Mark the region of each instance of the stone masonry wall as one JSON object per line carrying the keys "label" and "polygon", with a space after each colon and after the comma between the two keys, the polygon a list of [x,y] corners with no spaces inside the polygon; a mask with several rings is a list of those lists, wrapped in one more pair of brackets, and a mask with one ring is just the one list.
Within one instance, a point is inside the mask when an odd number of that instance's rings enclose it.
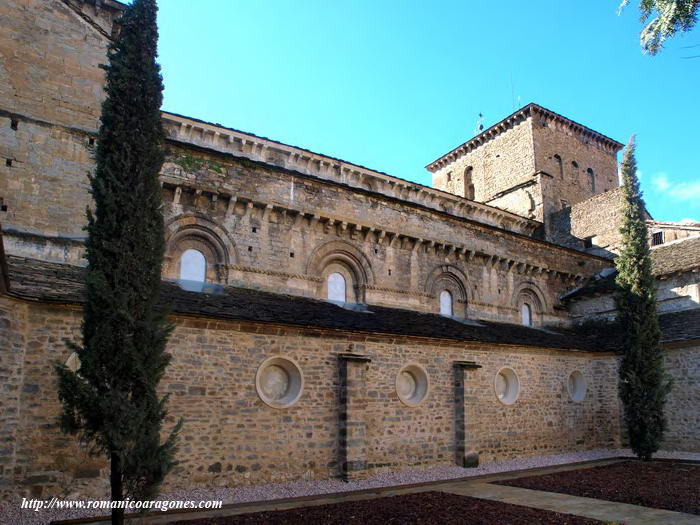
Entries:
{"label": "stone masonry wall", "polygon": [[[365,387],[348,392],[366,392],[365,409],[352,417],[364,417],[366,447],[363,476],[386,469],[399,470],[416,466],[455,464],[454,390],[453,361],[474,360],[484,368],[465,371],[466,426],[465,449],[480,452],[482,461],[618,445],[618,406],[615,382],[615,359],[605,355],[474,344],[448,344],[435,340],[418,340],[310,330],[180,317],[168,347],[174,358],[162,382],[163,390],[171,393],[169,427],[181,415],[185,421],[176,471],[168,478],[165,490],[197,486],[225,486],[304,478],[323,478],[339,475],[339,382],[338,353],[353,352],[371,357],[371,362],[363,363]],[[12,437],[2,445],[12,462],[5,461],[1,489],[4,497],[23,494],[60,496],[70,494],[105,496],[107,488],[106,462],[82,454],[72,437],[62,435],[55,424],[59,409],[51,360],[66,361],[70,353],[62,339],[78,337],[80,310],[36,303],[14,303],[8,300],[2,306],[25,311],[26,322],[15,318],[1,324],[1,337],[18,339],[17,332],[26,334],[25,346],[2,347],[3,361],[9,351],[14,355],[12,392],[19,393],[19,414],[1,411],[0,435]],[[291,356],[301,367],[306,382],[298,403],[287,409],[270,408],[259,399],[254,386],[256,369],[265,358],[275,355]],[[410,361],[422,364],[430,376],[430,392],[426,402],[416,407],[405,406],[397,397],[395,383],[398,370]],[[510,366],[519,376],[522,393],[514,405],[502,405],[494,393],[494,376],[502,366]],[[567,376],[574,370],[581,370],[588,382],[588,394],[582,403],[571,402],[566,391]]]}
{"label": "stone masonry wall", "polygon": [[104,73],[98,66],[105,62],[106,48],[113,20],[119,12],[106,6],[99,10],[83,7],[84,13],[90,17],[92,24],[62,0],[12,0],[6,7],[0,20],[0,108],[5,111],[56,124],[96,132],[100,114]]}
{"label": "stone masonry wall", "polygon": [[[656,287],[657,313],[662,314],[700,308],[700,276],[696,273],[689,272],[683,274],[675,275],[662,279],[655,279]],[[612,320],[616,318],[617,312],[613,296],[610,292],[605,294],[584,296],[568,302],[567,307],[570,317],[574,323],[584,323],[597,320]]]}
{"label": "stone masonry wall", "polygon": [[543,216],[543,186],[542,179],[550,176],[545,173],[538,173],[531,178],[528,182],[522,183],[504,192],[499,193],[488,201],[488,204],[511,212],[523,214],[528,217],[534,218]]}
{"label": "stone masonry wall", "polygon": [[97,66],[105,62],[106,47],[114,18],[119,12],[105,4],[98,10],[85,5],[82,13],[89,15],[89,21],[62,0],[14,0],[4,7],[0,23],[0,198],[7,211],[0,213],[0,220],[7,231],[17,230],[50,235],[81,236],[87,202],[87,173],[92,167],[90,156],[90,136],[97,131],[103,92],[104,72]]}
{"label": "stone masonry wall", "polygon": [[[374,191],[298,174],[274,167],[171,142],[173,156],[164,167],[163,178],[169,224],[168,278],[179,276],[179,256],[187,247],[198,248],[208,255],[208,279],[318,297],[324,296],[323,272],[332,253],[346,251],[356,259],[356,300],[437,311],[439,290],[448,289],[454,294],[455,314],[516,320],[516,295],[527,286],[541,297],[540,323],[564,323],[565,315],[555,308],[558,296],[579,279],[593,273],[606,263],[594,260],[581,261],[578,255],[450,216],[464,202],[442,202],[429,193],[412,203]],[[8,253],[81,265],[86,206],[90,203],[87,174],[93,167],[92,154],[102,98],[103,71],[97,66],[105,60],[105,51],[116,10],[105,4],[98,11],[85,2],[21,0],[0,20],[0,57],[13,68],[0,77],[0,157],[0,198],[7,211],[0,211]],[[517,157],[529,140],[528,123],[524,122],[494,141],[492,154],[485,155],[476,176],[495,177],[487,183],[499,183],[508,163],[523,164]],[[485,219],[508,231],[516,219],[484,207]]]}
{"label": "stone masonry wall", "polygon": [[[467,196],[464,179],[467,169],[471,166],[472,182],[475,190],[474,201],[487,202],[499,193],[530,180],[535,172],[535,160],[532,153],[533,148],[532,127],[531,119],[524,119],[506,131],[486,142],[478,148],[467,153],[451,164],[433,173],[433,187],[463,196]],[[522,211],[528,208],[516,211],[521,215],[530,216]]]}
{"label": "stone masonry wall", "polygon": [[609,144],[602,144],[588,134],[573,129],[569,123],[536,111],[492,137],[487,138],[476,147],[433,173],[433,186],[466,197],[468,190],[464,178],[466,173],[471,173],[475,200],[548,223],[550,214],[568,206],[618,187],[616,153]]}
{"label": "stone masonry wall", "polygon": [[[169,237],[169,258],[165,274],[170,278],[179,276],[179,256],[185,247],[197,248],[208,256],[209,265],[216,268],[211,280],[266,288],[322,298],[324,261],[332,252],[351,251],[366,276],[355,284],[364,286],[358,301],[438,311],[437,295],[442,281],[455,288],[456,313],[477,314],[486,318],[516,319],[515,295],[523,286],[534,288],[542,298],[542,322],[563,322],[562,312],[554,310],[559,295],[574,284],[576,276],[591,276],[607,264],[597,259],[581,260],[581,255],[510,233],[457,218],[367,190],[361,190],[243,159],[170,145],[171,154],[162,171]],[[43,140],[55,133],[71,138],[59,142],[74,153],[74,161],[66,161],[67,152],[50,150],[51,155],[36,155],[40,177],[21,165],[2,169],[13,170],[13,175],[0,178],[16,200],[10,203],[7,227],[7,252],[19,255],[80,264],[80,244],[65,237],[82,237],[87,201],[87,177],[80,184],[74,174],[90,170],[89,145],[71,141],[79,135],[54,127],[28,124],[13,132],[7,122],[4,129],[47,147]],[[13,233],[13,227],[43,231],[42,236]]]}
{"label": "stone masonry wall", "polygon": [[0,219],[9,237],[14,231],[49,236],[84,237],[83,226],[86,222],[85,209],[90,202],[88,191],[88,174],[94,167],[86,134],[58,126],[34,122],[19,117],[17,130],[12,130],[10,117],[0,116],[0,156],[11,160],[11,166],[5,160],[0,165],[0,196],[7,207],[7,212],[0,212]]}
{"label": "stone masonry wall", "polygon": [[0,491],[9,490],[17,467],[17,460],[15,452],[16,445],[22,426],[22,420],[21,399],[23,395],[25,358],[26,343],[25,338],[27,326],[26,314],[27,310],[26,306],[15,301],[0,296],[0,475]]}
{"label": "stone masonry wall", "polygon": [[700,452],[700,397],[700,344],[692,347],[670,348],[666,350],[664,358],[664,366],[673,379],[674,385],[667,401],[666,410],[669,424],[662,447],[664,449]]}
{"label": "stone masonry wall", "polygon": [[351,190],[339,184],[313,179],[288,171],[224,156],[199,152],[195,157],[190,150],[173,146],[162,173],[168,230],[168,258],[165,275],[175,279],[179,274],[179,258],[184,248],[200,249],[210,265],[218,263],[219,281],[324,298],[325,271],[334,260],[348,265],[356,285],[363,287],[356,300],[438,312],[437,293],[446,286],[463,309],[454,313],[515,320],[517,295],[523,288],[531,288],[542,298],[541,323],[559,323],[565,319],[556,307],[559,295],[575,284],[568,275],[593,275],[609,263],[595,258],[581,259],[582,255],[521,236],[474,224],[368,191]]}
{"label": "stone masonry wall", "polygon": [[618,251],[621,240],[620,227],[622,216],[623,197],[620,187],[597,195],[586,200],[573,204],[568,208],[553,212],[550,216],[549,226],[550,240],[555,243],[581,249],[583,248],[582,240],[590,237],[593,246],[587,251],[600,255],[609,256]]}
{"label": "stone masonry wall", "polygon": [[[534,163],[537,171],[543,171],[551,175],[547,188],[542,188],[545,205],[543,211],[543,220],[547,221],[550,213],[561,209],[564,205],[562,201],[568,206],[588,199],[594,195],[606,192],[618,187],[617,166],[617,156],[609,147],[603,147],[596,141],[583,134],[571,130],[568,125],[540,115],[532,122]],[[592,184],[588,172],[589,167],[593,172],[595,180],[595,188]],[[561,168],[556,156],[561,159]]]}

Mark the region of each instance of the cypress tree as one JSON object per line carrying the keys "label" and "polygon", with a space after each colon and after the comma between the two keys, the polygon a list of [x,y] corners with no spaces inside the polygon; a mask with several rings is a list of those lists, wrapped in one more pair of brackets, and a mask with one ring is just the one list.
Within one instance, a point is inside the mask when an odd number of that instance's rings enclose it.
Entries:
{"label": "cypress tree", "polygon": [[635,146],[633,135],[626,149],[621,169],[623,182],[622,191],[625,201],[621,228],[622,240],[622,249],[616,263],[618,273],[616,279],[617,288],[615,299],[618,312],[618,320],[624,331],[624,352],[619,371],[619,393],[624,409],[624,419],[628,434],[631,448],[640,459],[649,460],[659,448],[667,422],[664,413],[665,399],[672,386],[663,368],[663,356],[660,344],[660,331],[656,307],[655,290],[648,236],[645,207],[636,173]]}
{"label": "cypress tree", "polygon": [[[158,33],[156,22],[157,8],[155,0],[135,0],[125,10],[120,20],[121,31],[109,47],[104,101],[95,156],[96,169],[89,177],[95,212],[87,210],[86,256],[88,261],[81,344],[69,343],[79,357],[80,368],[77,374],[56,362],[59,398],[62,403],[60,424],[63,431],[78,436],[93,455],[106,455],[110,462],[111,497],[113,501],[129,498],[139,500],[154,498],[164,477],[174,465],[175,445],[181,421],[163,441],[161,435],[167,397],[159,397],[156,388],[170,360],[165,348],[171,328],[165,313],[157,308],[161,279],[161,268],[165,247],[161,189],[158,178],[163,161],[163,132],[160,112],[163,85],[159,66],[156,61]],[[113,509],[111,523],[123,523],[124,509]]]}

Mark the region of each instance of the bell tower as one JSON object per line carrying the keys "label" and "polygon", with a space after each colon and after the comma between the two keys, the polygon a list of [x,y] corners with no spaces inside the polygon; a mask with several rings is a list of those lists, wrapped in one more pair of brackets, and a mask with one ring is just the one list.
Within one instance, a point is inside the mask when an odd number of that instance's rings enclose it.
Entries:
{"label": "bell tower", "polygon": [[617,164],[617,152],[624,146],[616,141],[536,104],[528,104],[512,114],[426,166],[433,175],[433,187],[547,223],[549,214],[618,187]]}

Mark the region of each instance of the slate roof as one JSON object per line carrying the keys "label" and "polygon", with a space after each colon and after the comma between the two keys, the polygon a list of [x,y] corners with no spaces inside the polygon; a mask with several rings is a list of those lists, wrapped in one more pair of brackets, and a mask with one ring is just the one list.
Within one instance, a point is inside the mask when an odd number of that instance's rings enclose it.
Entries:
{"label": "slate roof", "polygon": [[615,278],[618,272],[614,269],[613,272],[603,277],[598,275],[589,279],[579,287],[567,292],[560,297],[560,300],[565,303],[568,301],[582,297],[594,296],[612,293],[615,289]]}
{"label": "slate roof", "polygon": [[[216,295],[183,290],[177,283],[165,281],[162,288],[161,303],[170,305],[174,313],[194,315],[212,318],[279,324],[302,327],[405,336],[427,337],[435,339],[518,345],[562,349],[596,351],[616,351],[620,345],[620,333],[614,327],[586,326],[575,329],[541,329],[506,323],[486,321],[462,321],[440,315],[409,310],[369,305],[366,311],[355,311],[326,301],[243,288],[227,287]],[[7,256],[12,295],[46,302],[79,304],[83,302],[83,281],[85,268],[12,256]],[[671,340],[700,339],[700,309],[678,321],[663,318],[662,326],[668,327]]]}
{"label": "slate roof", "polygon": [[681,311],[659,315],[660,326],[662,331],[662,342],[666,343],[687,341],[700,339],[700,308],[696,308],[689,310]]}
{"label": "slate roof", "polygon": [[653,271],[655,275],[660,276],[682,271],[689,271],[700,267],[700,236],[695,236],[672,242],[668,244],[658,246],[651,251],[653,264]]}
{"label": "slate roof", "polygon": [[[658,278],[678,272],[687,272],[700,270],[700,236],[685,238],[658,247],[651,250],[652,264],[652,272]],[[581,297],[612,293],[615,289],[615,280],[616,272],[614,271],[610,274],[601,278],[597,276],[590,279],[583,285],[563,295],[561,299],[566,301]]]}

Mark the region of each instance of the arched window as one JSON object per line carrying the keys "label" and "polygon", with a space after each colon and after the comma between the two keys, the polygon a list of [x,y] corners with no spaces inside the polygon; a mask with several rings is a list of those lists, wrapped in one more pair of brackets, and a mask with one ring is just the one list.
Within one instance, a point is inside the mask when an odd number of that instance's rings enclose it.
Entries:
{"label": "arched window", "polygon": [[341,274],[336,272],[328,275],[327,282],[327,296],[328,300],[346,303],[346,278]]}
{"label": "arched window", "polygon": [[558,170],[560,179],[564,177],[563,167],[563,164],[561,156],[557,154],[556,153],[553,157],[557,165]]}
{"label": "arched window", "polygon": [[595,173],[594,172],[591,168],[588,168],[587,171],[588,176],[590,185],[593,193],[597,192],[596,191]]}
{"label": "arched window", "polygon": [[453,316],[453,301],[452,294],[446,290],[442,290],[439,297],[440,303],[440,313],[443,315]]}
{"label": "arched window", "polygon": [[532,313],[531,306],[527,303],[523,303],[521,306],[521,321],[524,326],[532,326]]}
{"label": "arched window", "polygon": [[470,200],[474,200],[475,196],[475,191],[473,182],[472,178],[473,172],[473,168],[474,167],[470,166],[465,169],[464,177],[465,197]]}
{"label": "arched window", "polygon": [[187,249],[182,255],[180,261],[180,279],[184,280],[202,282],[206,281],[206,260],[204,256],[200,251],[192,249]]}

